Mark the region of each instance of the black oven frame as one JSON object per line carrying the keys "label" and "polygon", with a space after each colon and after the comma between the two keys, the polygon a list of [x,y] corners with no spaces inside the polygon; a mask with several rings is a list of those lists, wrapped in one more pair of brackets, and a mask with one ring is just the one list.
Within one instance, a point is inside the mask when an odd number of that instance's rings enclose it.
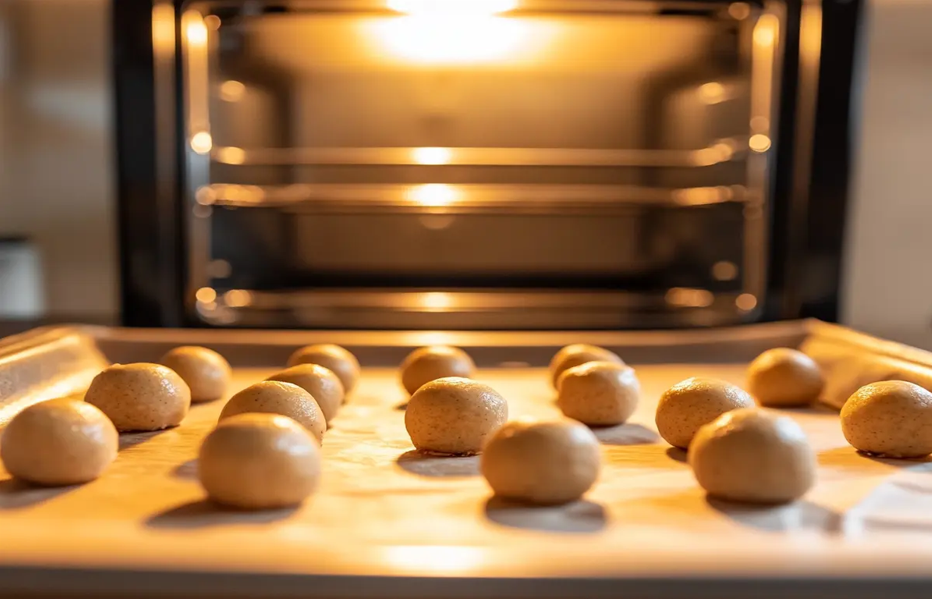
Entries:
{"label": "black oven frame", "polygon": [[[837,321],[853,147],[856,140],[864,0],[785,0],[786,32],[777,146],[771,192],[767,294],[761,301],[758,321],[813,317],[829,321]],[[204,326],[187,313],[186,239],[184,221],[185,164],[183,106],[180,18],[185,0],[121,0],[112,2],[113,63],[122,323],[128,326],[177,327]],[[174,12],[174,47],[172,52],[157,52],[153,35],[153,10],[168,9]],[[816,51],[799,41],[806,7],[821,8],[821,43]],[[684,0],[700,4],[703,0]]]}

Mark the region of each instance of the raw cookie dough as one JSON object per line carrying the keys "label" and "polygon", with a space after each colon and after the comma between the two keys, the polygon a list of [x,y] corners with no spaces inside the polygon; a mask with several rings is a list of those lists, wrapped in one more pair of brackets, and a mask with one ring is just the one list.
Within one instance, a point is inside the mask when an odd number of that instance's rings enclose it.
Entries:
{"label": "raw cookie dough", "polygon": [[508,420],[508,406],[506,400],[489,386],[464,378],[441,378],[425,384],[412,395],[405,412],[405,426],[415,447],[419,450],[432,453],[466,455],[479,453],[488,438]]}
{"label": "raw cookie dough", "polygon": [[640,389],[639,382],[632,368],[612,362],[593,361],[577,366],[564,371],[558,382],[559,391],[557,404],[565,416],[589,425],[600,426],[616,425],[625,422],[634,412],[638,404]]}
{"label": "raw cookie dough", "polygon": [[307,391],[295,384],[276,381],[263,381],[250,386],[234,395],[223,408],[219,417],[221,421],[236,415],[246,413],[269,413],[287,416],[307,428],[320,443],[326,429],[326,420],[316,400]]}
{"label": "raw cookie dough", "polygon": [[277,373],[266,380],[295,384],[309,393],[317,402],[328,424],[336,415],[344,399],[344,389],[339,377],[329,369],[317,364],[300,364]]}
{"label": "raw cookie dough", "polygon": [[745,391],[734,385],[717,379],[693,377],[680,382],[664,392],[659,401],[656,413],[656,424],[660,435],[673,446],[686,449],[700,427],[714,420],[725,412],[740,408],[754,407],[754,401]]}
{"label": "raw cookie dough", "polygon": [[117,431],[112,422],[97,408],[83,401],[56,399],[36,404],[24,409],[8,423],[0,437],[0,459],[10,474],[19,479],[40,485],[57,486],[85,483],[95,479],[103,473],[116,457],[119,443]]}
{"label": "raw cookie dough", "polygon": [[137,363],[124,365],[116,364],[105,369],[94,378],[85,395],[85,401],[99,408],[113,423],[119,431],[155,431],[179,425],[186,415],[191,403],[191,393],[189,387],[176,372],[165,366],[147,363]]}
{"label": "raw cookie dough", "polygon": [[807,405],[818,399],[824,386],[824,381],[820,368],[813,359],[798,350],[787,348],[775,348],[762,353],[750,364],[747,376],[748,391],[761,405],[771,407],[789,407]]}
{"label": "raw cookie dough", "polygon": [[441,378],[452,377],[473,378],[475,370],[475,364],[469,355],[460,348],[445,346],[430,346],[416,349],[407,356],[401,365],[401,381],[403,386],[410,395],[428,382]]}
{"label": "raw cookie dough", "polygon": [[552,385],[557,388],[558,380],[561,374],[568,369],[592,361],[612,362],[624,366],[623,360],[616,354],[604,348],[586,344],[573,344],[564,347],[553,356],[549,367]]}
{"label": "raw cookie dough", "polygon": [[210,499],[218,503],[242,509],[267,509],[287,507],[299,504],[317,488],[321,470],[321,457],[317,442],[300,424],[285,416],[265,413],[246,413],[223,420],[205,439],[200,449],[198,461],[198,473],[200,481]]}
{"label": "raw cookie dough", "polygon": [[216,400],[224,396],[232,375],[231,367],[225,358],[218,353],[208,348],[195,346],[185,346],[172,349],[161,358],[160,363],[176,372],[183,379],[190,389],[192,402],[200,402]]}
{"label": "raw cookie dough", "polygon": [[790,502],[803,496],[814,485],[817,465],[815,454],[801,427],[791,417],[771,414],[759,409],[745,408],[730,411],[700,428],[689,448],[688,461],[698,482],[711,496],[734,501],[774,504]]}
{"label": "raw cookie dough", "polygon": [[356,384],[360,375],[360,364],[354,355],[343,347],[331,344],[320,344],[300,348],[291,355],[286,366],[290,367],[306,363],[318,364],[327,368],[335,373],[340,379],[347,395],[352,391]]}
{"label": "raw cookie dough", "polygon": [[848,398],[841,411],[841,428],[846,439],[856,449],[869,454],[897,458],[917,458],[932,454],[932,394],[924,388],[909,382],[893,380],[874,383],[862,387]]}
{"label": "raw cookie dough", "polygon": [[578,499],[593,486],[598,477],[601,459],[601,452],[597,438],[585,425],[569,420],[533,423],[518,421],[507,423],[494,434],[484,449],[481,460],[481,472],[497,496],[520,501],[546,505],[564,504]]}

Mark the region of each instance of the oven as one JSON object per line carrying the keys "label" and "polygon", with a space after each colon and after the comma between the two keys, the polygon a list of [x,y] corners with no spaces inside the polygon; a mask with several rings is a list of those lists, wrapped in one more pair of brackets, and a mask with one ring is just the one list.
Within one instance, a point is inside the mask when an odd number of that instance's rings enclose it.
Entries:
{"label": "oven", "polygon": [[114,64],[123,322],[135,326],[381,329],[598,329],[706,327],[813,316],[832,321],[837,314],[849,174],[861,0],[728,2],[697,0],[314,0],[170,2],[113,2]]}

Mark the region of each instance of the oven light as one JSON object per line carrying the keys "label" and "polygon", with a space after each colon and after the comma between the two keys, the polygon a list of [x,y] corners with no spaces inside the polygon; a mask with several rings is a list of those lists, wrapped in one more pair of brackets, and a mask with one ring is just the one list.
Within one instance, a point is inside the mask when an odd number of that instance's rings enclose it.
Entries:
{"label": "oven light", "polygon": [[379,55],[386,53],[407,63],[440,65],[447,64],[479,64],[498,61],[505,58],[518,58],[520,54],[529,52],[539,40],[534,38],[528,23],[503,16],[476,14],[434,14],[426,13],[379,20],[372,24],[372,33]]}
{"label": "oven light", "polygon": [[440,147],[422,147],[414,149],[412,153],[414,162],[423,165],[440,165],[449,164],[451,160],[452,154],[451,149]]}
{"label": "oven light", "polygon": [[204,155],[209,153],[212,148],[212,138],[209,132],[201,131],[192,136],[190,143],[191,148],[198,154]]}
{"label": "oven light", "polygon": [[768,136],[761,134],[755,134],[750,137],[748,144],[751,150],[760,153],[766,152],[771,146],[771,141]]}
{"label": "oven light", "polygon": [[458,193],[452,186],[445,184],[425,184],[416,186],[411,190],[410,195],[411,199],[418,204],[427,207],[440,207],[447,206],[455,202],[458,198]]}
{"label": "oven light", "polygon": [[518,4],[517,0],[387,0],[388,9],[407,14],[454,15],[488,15],[497,14],[514,10]]}

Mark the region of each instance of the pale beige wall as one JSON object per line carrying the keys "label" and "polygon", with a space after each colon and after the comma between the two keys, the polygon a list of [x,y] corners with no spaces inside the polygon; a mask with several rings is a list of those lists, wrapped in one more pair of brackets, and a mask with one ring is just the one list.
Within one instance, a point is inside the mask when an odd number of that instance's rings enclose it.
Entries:
{"label": "pale beige wall", "polygon": [[108,13],[106,0],[0,0],[0,39],[0,149],[0,234],[27,234],[38,244],[45,267],[45,286],[50,314],[114,315],[117,309],[116,263],[110,110]]}
{"label": "pale beige wall", "polygon": [[863,99],[863,117],[853,190],[854,209],[849,222],[844,318],[854,326],[887,336],[927,345],[932,337],[932,171],[932,31],[932,3],[927,0],[876,0],[870,10],[867,76]]}

